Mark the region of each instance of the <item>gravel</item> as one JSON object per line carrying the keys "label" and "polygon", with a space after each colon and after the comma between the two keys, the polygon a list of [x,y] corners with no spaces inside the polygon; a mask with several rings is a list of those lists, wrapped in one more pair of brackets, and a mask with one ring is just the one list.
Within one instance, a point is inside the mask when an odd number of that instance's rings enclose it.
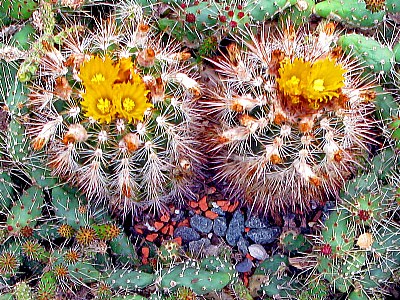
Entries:
{"label": "gravel", "polygon": [[227,223],[225,218],[221,217],[217,217],[214,221],[213,228],[213,232],[214,230],[215,235],[220,236],[220,237],[225,236],[227,229]]}
{"label": "gravel", "polygon": [[204,250],[212,244],[208,238],[202,238],[202,239],[195,241],[193,241],[189,242],[189,251],[194,254],[198,255],[199,253],[203,253]]}
{"label": "gravel", "polygon": [[276,238],[280,235],[280,228],[278,227],[273,227],[269,228],[265,228],[251,229],[247,234],[247,236],[257,244],[268,244],[274,242]]}
{"label": "gravel", "polygon": [[229,245],[234,246],[236,245],[242,235],[242,233],[244,230],[244,217],[242,213],[238,210],[233,214],[233,216],[231,221],[229,224],[226,234],[226,239]]}
{"label": "gravel", "polygon": [[236,271],[240,273],[243,273],[251,271],[253,265],[251,261],[247,258],[245,258],[242,262],[238,263],[235,267]]}
{"label": "gravel", "polygon": [[200,239],[200,237],[199,233],[197,233],[195,229],[185,226],[180,226],[182,227],[177,227],[174,232],[174,237],[181,237],[183,243],[188,243],[194,241],[196,241]]}
{"label": "gravel", "polygon": [[259,217],[252,216],[245,222],[245,226],[251,228],[267,228],[268,226],[268,224],[267,223],[262,221]]}
{"label": "gravel", "polygon": [[190,223],[191,227],[201,233],[207,233],[211,232],[212,227],[213,223],[212,220],[209,219],[203,216],[195,214],[190,220]]}

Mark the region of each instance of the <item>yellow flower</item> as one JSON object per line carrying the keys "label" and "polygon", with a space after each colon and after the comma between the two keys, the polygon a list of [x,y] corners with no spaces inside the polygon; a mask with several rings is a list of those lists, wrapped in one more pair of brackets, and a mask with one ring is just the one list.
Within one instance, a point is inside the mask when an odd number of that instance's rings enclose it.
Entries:
{"label": "yellow flower", "polygon": [[96,88],[101,85],[106,85],[111,86],[115,81],[118,77],[119,69],[119,64],[115,65],[110,57],[107,54],[104,59],[98,56],[92,56],[91,59],[83,63],[83,64],[80,68],[79,77],[86,88],[91,87]]}
{"label": "yellow flower", "polygon": [[115,90],[113,90],[112,86],[108,84],[103,84],[105,85],[100,85],[94,88],[90,87],[86,88],[86,92],[82,95],[83,99],[81,102],[81,106],[84,112],[86,117],[91,117],[96,120],[101,124],[105,122],[109,124],[113,118],[114,120],[116,113],[115,94]]}
{"label": "yellow flower", "polygon": [[334,97],[338,97],[341,89],[344,85],[344,74],[346,71],[341,65],[337,65],[335,61],[329,58],[320,59],[313,63],[297,58],[292,62],[286,60],[283,62],[279,70],[279,78],[277,78],[277,82],[281,91],[283,91],[284,95],[290,97],[293,103],[298,103],[301,101],[307,101],[312,109],[318,109],[321,102],[327,102]]}
{"label": "yellow flower", "polygon": [[134,72],[133,69],[133,63],[130,57],[126,58],[121,58],[119,61],[119,68],[117,82],[120,83],[129,81],[129,80]]}
{"label": "yellow flower", "polygon": [[128,123],[129,123],[135,120],[143,120],[144,113],[148,108],[152,107],[152,104],[147,102],[147,98],[146,96],[150,90],[147,90],[145,85],[141,79],[139,75],[134,74],[132,82],[115,85],[116,99],[116,110],[120,117],[122,117],[126,119]]}

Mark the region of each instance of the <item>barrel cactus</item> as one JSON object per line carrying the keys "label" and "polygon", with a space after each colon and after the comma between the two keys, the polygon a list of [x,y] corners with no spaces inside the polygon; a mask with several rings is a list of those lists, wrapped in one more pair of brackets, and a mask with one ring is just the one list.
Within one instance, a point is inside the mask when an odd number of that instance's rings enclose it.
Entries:
{"label": "barrel cactus", "polygon": [[160,213],[167,202],[192,196],[190,186],[195,180],[201,166],[201,155],[195,150],[196,144],[192,131],[187,129],[199,118],[193,107],[200,94],[200,87],[190,63],[190,54],[181,50],[181,46],[153,32],[141,14],[128,15],[116,12],[105,20],[82,20],[75,24],[71,20],[60,30],[47,37],[43,45],[37,73],[29,82],[29,115],[25,116],[27,135],[32,138],[31,145],[33,155],[38,157],[44,165],[50,168],[53,175],[78,187],[94,203],[103,203],[105,199],[115,208],[127,213],[136,208],[151,208]]}
{"label": "barrel cactus", "polygon": [[375,125],[370,113],[374,110],[373,100],[376,95],[371,90],[372,83],[360,75],[359,63],[344,54],[341,48],[336,46],[338,36],[334,24],[325,22],[313,31],[303,27],[298,29],[286,24],[280,31],[265,27],[259,29],[260,35],[250,33],[250,42],[237,36],[237,42],[230,44],[220,56],[210,61],[216,68],[220,79],[215,80],[216,84],[208,90],[209,96],[203,102],[203,108],[212,118],[207,133],[207,147],[214,154],[210,156],[216,172],[216,179],[227,183],[233,196],[243,198],[257,210],[277,212],[287,208],[295,211],[308,210],[311,200],[325,200],[331,196],[336,196],[341,186],[355,171],[360,158],[368,153],[368,144],[374,142],[371,133]]}

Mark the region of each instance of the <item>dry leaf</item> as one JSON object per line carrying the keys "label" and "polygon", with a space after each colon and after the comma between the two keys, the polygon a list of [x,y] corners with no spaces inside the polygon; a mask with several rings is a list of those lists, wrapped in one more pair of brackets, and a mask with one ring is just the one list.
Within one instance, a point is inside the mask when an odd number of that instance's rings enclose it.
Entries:
{"label": "dry leaf", "polygon": [[360,248],[366,250],[370,249],[373,243],[373,238],[371,233],[363,233],[358,237],[357,244]]}

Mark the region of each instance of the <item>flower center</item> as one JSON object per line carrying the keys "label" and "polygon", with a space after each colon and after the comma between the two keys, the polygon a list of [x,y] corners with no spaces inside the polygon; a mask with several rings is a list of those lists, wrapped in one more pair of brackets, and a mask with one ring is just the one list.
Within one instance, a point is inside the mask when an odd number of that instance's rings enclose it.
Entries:
{"label": "flower center", "polygon": [[345,85],[344,80],[344,75],[346,71],[341,64],[337,64],[336,59],[327,58],[319,59],[313,62],[307,61],[301,58],[295,58],[293,61],[286,59],[281,62],[277,79],[278,87],[281,92],[285,95],[285,99],[290,99],[292,103],[297,105],[292,107],[295,114],[299,113],[298,109],[305,109],[305,114],[309,108],[316,110],[328,105],[331,101],[335,101],[341,94],[341,88]]}
{"label": "flower center", "polygon": [[315,80],[314,80],[313,84],[313,88],[316,92],[317,91],[321,92],[325,90],[324,84],[324,80],[322,79],[317,79]]}
{"label": "flower center", "polygon": [[288,82],[288,87],[289,85],[294,89],[295,93],[298,92],[300,92],[298,88],[299,82],[300,84],[300,79],[298,77],[294,76],[292,76]]}
{"label": "flower center", "polygon": [[95,74],[91,79],[91,82],[94,83],[100,83],[105,81],[105,78],[103,74],[99,73]]}
{"label": "flower center", "polygon": [[123,107],[125,111],[130,112],[132,111],[135,106],[135,102],[130,98],[126,97],[128,98],[124,98],[123,103]]}
{"label": "flower center", "polygon": [[111,102],[106,97],[105,99],[101,98],[97,100],[97,107],[102,113],[103,114],[109,113],[111,108]]}

